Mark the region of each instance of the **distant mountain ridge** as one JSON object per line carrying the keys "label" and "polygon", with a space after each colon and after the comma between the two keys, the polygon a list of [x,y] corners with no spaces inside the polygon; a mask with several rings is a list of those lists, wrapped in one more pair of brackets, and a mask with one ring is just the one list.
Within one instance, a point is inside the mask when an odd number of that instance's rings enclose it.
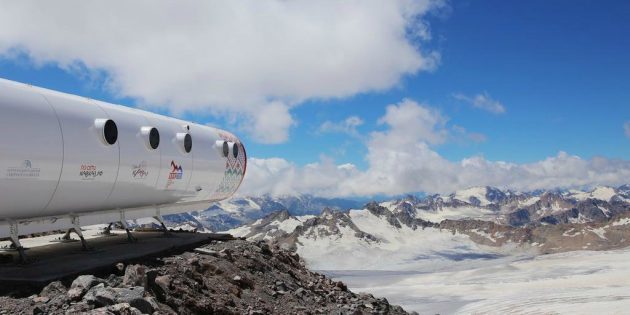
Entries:
{"label": "distant mountain ridge", "polygon": [[[473,187],[455,192],[449,195],[431,195],[421,198],[411,195],[378,203],[396,213],[402,211],[409,217],[435,223],[448,219],[457,220],[466,218],[492,222],[518,227],[540,224],[557,224],[599,222],[625,212],[630,201],[630,185],[624,185],[616,188],[601,186],[589,191],[565,190],[549,190],[524,193],[490,187]],[[325,198],[308,195],[286,196],[252,196],[236,197],[217,203],[206,210],[174,215],[165,216],[169,226],[190,229],[195,228],[202,231],[224,231],[256,220],[276,211],[287,211],[291,216],[318,215],[326,208],[337,211],[347,211],[351,209],[364,209],[365,203],[356,200],[339,198]]]}
{"label": "distant mountain ridge", "polygon": [[256,220],[276,211],[286,211],[295,216],[320,214],[323,208],[328,208],[341,211],[362,207],[363,203],[352,199],[334,198],[323,198],[310,195],[276,196],[266,195],[262,196],[250,196],[236,197],[216,203],[206,210],[165,216],[168,226],[176,228],[195,229],[202,231],[224,231]]}
{"label": "distant mountain ridge", "polygon": [[[438,253],[439,243],[429,241],[435,239],[457,242],[449,248],[462,248],[467,258],[476,255],[494,255],[507,249],[532,250],[539,253],[550,253],[574,250],[603,250],[630,246],[630,203],[628,185],[616,188],[598,187],[589,192],[572,191],[551,191],[531,193],[521,193],[505,191],[490,187],[476,187],[445,196],[435,195],[419,198],[411,196],[381,203],[371,202],[360,208],[344,212],[326,208],[320,215],[294,216],[285,210],[271,214],[247,225],[230,230],[234,235],[256,240],[266,240],[282,247],[296,249],[309,260],[322,263],[321,269],[329,265],[319,257],[331,259],[346,252],[354,253],[376,251],[382,256],[382,250],[395,256],[406,250],[425,253]],[[344,265],[345,261],[337,261],[335,266]],[[366,256],[365,261],[375,258]]]}

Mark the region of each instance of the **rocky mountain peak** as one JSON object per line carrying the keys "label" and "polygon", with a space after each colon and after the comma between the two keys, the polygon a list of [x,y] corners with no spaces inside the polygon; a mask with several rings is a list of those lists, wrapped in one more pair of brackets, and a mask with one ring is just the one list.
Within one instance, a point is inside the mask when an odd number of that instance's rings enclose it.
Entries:
{"label": "rocky mountain peak", "polygon": [[282,222],[291,218],[292,217],[287,209],[285,209],[273,213],[268,216],[267,219],[271,221],[275,221]]}

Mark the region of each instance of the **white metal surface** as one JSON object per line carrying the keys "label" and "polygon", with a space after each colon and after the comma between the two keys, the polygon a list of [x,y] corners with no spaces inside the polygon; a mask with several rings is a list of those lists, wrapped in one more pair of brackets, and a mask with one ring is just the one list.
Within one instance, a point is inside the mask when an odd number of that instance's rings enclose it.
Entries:
{"label": "white metal surface", "polygon": [[[92,100],[0,79],[0,161],[0,238],[7,237],[16,227],[20,235],[72,227],[73,221],[86,225],[206,209],[212,202],[227,198],[235,192],[243,179],[246,167],[245,151],[241,141],[229,132],[135,109]],[[115,122],[117,129],[117,141],[111,145],[103,138],[103,125],[108,120]],[[152,149],[148,143],[148,131],[152,128],[159,130],[160,140],[158,148]],[[189,135],[192,139],[192,151],[186,152],[183,141]],[[230,153],[226,158],[223,154],[223,142],[230,142]],[[241,155],[233,157],[233,142]]]}
{"label": "white metal surface", "polygon": [[0,152],[0,212],[2,217],[11,218],[40,215],[52,198],[60,178],[63,156],[63,146],[60,125],[53,109],[40,94],[32,93],[32,89],[25,86],[19,87],[0,83]]}
{"label": "white metal surface", "polygon": [[[60,93],[41,93],[55,109],[62,129],[64,155],[62,173],[57,189],[48,207],[42,212],[37,214],[38,216],[95,211],[103,209],[107,204],[105,203],[110,195],[114,186],[118,172],[119,158],[119,147],[118,142],[113,145],[106,145],[103,141],[102,132],[94,122],[98,119],[110,119],[107,113],[84,98]],[[40,129],[40,133],[46,133],[46,129]],[[1,204],[0,209],[5,208]]]}

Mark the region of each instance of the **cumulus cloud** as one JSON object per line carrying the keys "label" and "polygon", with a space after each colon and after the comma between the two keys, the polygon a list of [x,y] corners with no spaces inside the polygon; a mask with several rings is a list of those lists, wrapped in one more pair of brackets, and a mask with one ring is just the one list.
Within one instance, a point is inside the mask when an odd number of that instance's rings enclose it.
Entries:
{"label": "cumulus cloud", "polygon": [[453,97],[458,100],[468,103],[474,107],[477,108],[488,111],[495,114],[501,114],[506,112],[504,105],[500,102],[491,98],[491,96],[486,92],[472,96],[468,96],[460,93],[453,94]]}
{"label": "cumulus cloud", "polygon": [[630,140],[630,121],[626,122],[625,122],[623,126],[625,134],[625,136],[629,138]]}
{"label": "cumulus cloud", "polygon": [[411,100],[405,100],[400,103],[388,106],[386,114],[378,120],[387,130],[371,133],[366,143],[368,152],[365,158],[369,164],[364,171],[351,164],[336,165],[333,160],[324,158],[318,162],[301,167],[282,159],[252,159],[241,193],[269,193],[274,194],[309,193],[325,196],[362,196],[380,194],[394,195],[412,192],[447,193],[472,186],[487,185],[526,191],[541,189],[583,187],[597,185],[618,185],[626,183],[630,175],[630,161],[597,157],[586,159],[564,152],[537,162],[521,164],[499,161],[490,161],[479,155],[457,161],[448,161],[431,148],[430,143],[439,143],[443,138],[443,118],[437,111]]}
{"label": "cumulus cloud", "polygon": [[420,48],[418,43],[430,38],[428,24],[422,18],[434,9],[443,6],[443,0],[408,0],[292,1],[218,0],[168,1],[82,1],[62,0],[58,1],[14,1],[3,3],[0,13],[0,57],[9,58],[24,54],[37,65],[53,64],[69,71],[89,73],[105,73],[108,87],[119,96],[136,98],[146,106],[162,106],[175,114],[200,112],[236,118],[259,142],[272,143],[285,141],[294,122],[290,109],[306,100],[347,97],[362,92],[386,90],[396,85],[403,76],[435,68],[439,60],[439,53]]}
{"label": "cumulus cloud", "polygon": [[443,143],[446,139],[448,132],[445,127],[447,120],[440,112],[435,109],[425,105],[420,104],[410,99],[405,99],[398,104],[394,104],[387,106],[385,115],[378,120],[378,124],[391,127],[385,132],[376,132],[372,134],[372,138],[387,138],[391,141],[398,143],[404,142],[413,143],[421,141],[432,144],[436,144]]}
{"label": "cumulus cloud", "polygon": [[359,133],[357,129],[359,126],[363,125],[364,121],[360,117],[356,116],[351,116],[340,122],[326,121],[319,127],[318,132],[323,133],[344,133],[354,137],[359,137]]}

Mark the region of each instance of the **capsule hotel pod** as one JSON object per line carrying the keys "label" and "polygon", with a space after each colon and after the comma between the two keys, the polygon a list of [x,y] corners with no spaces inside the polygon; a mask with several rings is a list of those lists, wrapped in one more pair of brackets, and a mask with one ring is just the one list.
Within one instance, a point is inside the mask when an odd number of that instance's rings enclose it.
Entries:
{"label": "capsule hotel pod", "polygon": [[246,169],[246,155],[244,146],[237,137],[227,131],[134,109],[0,79],[0,238],[16,239],[20,235],[77,227],[84,225],[115,222],[144,217],[161,218],[162,215],[206,209],[214,202],[228,198],[237,190],[243,179]]}

